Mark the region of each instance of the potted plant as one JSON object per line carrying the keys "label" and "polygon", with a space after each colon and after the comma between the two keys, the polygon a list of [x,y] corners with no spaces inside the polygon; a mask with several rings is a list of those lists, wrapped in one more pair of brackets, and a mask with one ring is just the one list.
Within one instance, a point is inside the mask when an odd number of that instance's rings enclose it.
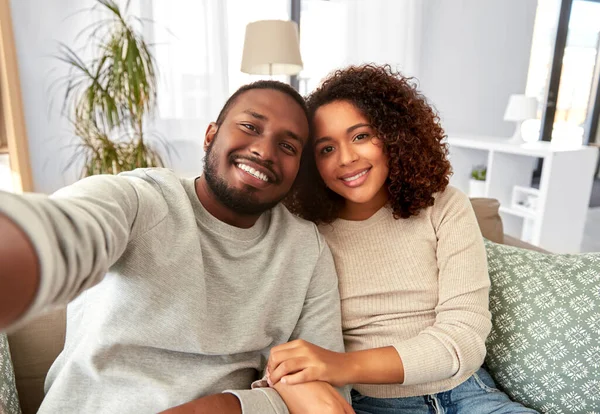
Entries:
{"label": "potted plant", "polygon": [[480,165],[473,167],[469,184],[469,197],[473,198],[478,197],[485,197],[486,193],[485,189],[486,183],[486,179],[487,167],[483,165]]}
{"label": "potted plant", "polygon": [[[141,167],[160,167],[164,165],[163,157],[149,142],[149,136],[159,137],[146,131],[148,117],[155,111],[157,92],[157,76],[155,60],[141,34],[142,20],[136,17],[126,16],[129,0],[123,9],[113,0],[97,0],[93,10],[101,9],[106,16],[83,31],[87,34],[87,45],[95,55],[87,62],[69,46],[61,44],[58,58],[69,66],[69,72],[61,84],[65,84],[63,112],[70,120],[78,140],[77,149],[71,163],[84,159],[82,175],[113,174]],[[164,151],[169,148],[163,144]]]}

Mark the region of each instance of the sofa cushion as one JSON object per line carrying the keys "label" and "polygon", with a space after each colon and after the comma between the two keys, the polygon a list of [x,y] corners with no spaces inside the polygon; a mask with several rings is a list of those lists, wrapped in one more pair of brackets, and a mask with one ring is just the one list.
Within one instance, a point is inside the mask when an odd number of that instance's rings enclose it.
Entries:
{"label": "sofa cushion", "polygon": [[21,329],[10,334],[8,338],[11,349],[17,387],[21,403],[23,414],[32,414],[37,412],[44,396],[44,381],[49,368],[63,348],[65,339],[66,309],[61,309],[45,315],[29,323]]}
{"label": "sofa cushion", "polygon": [[10,351],[6,334],[0,333],[0,413],[7,414],[20,414],[21,412],[16,387],[14,374]]}
{"label": "sofa cushion", "polygon": [[492,330],[487,342],[487,367],[499,386],[513,399],[541,412],[562,413],[583,413],[600,412],[600,304],[600,252],[576,255],[568,254],[559,255],[542,253],[494,243],[486,240],[489,271],[492,284],[490,295],[490,309],[492,313]]}
{"label": "sofa cushion", "polygon": [[471,198],[470,200],[476,216],[482,235],[487,239],[497,243],[504,243],[504,237],[503,226],[499,211],[500,204],[498,200],[487,198]]}

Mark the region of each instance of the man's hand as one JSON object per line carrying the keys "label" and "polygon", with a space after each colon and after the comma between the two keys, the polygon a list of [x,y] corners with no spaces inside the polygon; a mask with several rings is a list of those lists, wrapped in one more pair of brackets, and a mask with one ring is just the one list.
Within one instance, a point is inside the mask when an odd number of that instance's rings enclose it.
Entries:
{"label": "man's hand", "polygon": [[215,413],[232,414],[241,414],[242,412],[240,403],[237,397],[232,394],[224,393],[206,396],[164,411],[160,414],[211,414]]}
{"label": "man's hand", "polygon": [[274,385],[275,390],[279,393],[291,414],[312,414],[316,413],[323,414],[354,414],[355,412],[350,405],[339,393],[334,387],[325,382],[312,382],[295,385],[289,385],[280,382]]}
{"label": "man's hand", "polygon": [[324,381],[338,387],[348,384],[349,371],[350,367],[345,358],[346,354],[331,351],[302,340],[295,340],[272,348],[267,366],[267,375],[270,383],[276,384],[280,381],[286,384],[291,385],[315,381]]}
{"label": "man's hand", "polygon": [[39,265],[36,251],[29,239],[21,228],[20,228],[6,216],[0,213],[0,331],[20,317],[33,302],[39,283]]}

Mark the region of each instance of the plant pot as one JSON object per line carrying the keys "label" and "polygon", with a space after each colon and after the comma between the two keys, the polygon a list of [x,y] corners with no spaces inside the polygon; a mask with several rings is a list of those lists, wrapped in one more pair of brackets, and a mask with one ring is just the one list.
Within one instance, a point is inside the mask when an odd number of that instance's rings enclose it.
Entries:
{"label": "plant pot", "polygon": [[485,191],[486,181],[485,181],[470,179],[469,184],[469,197],[473,198],[484,197],[486,196]]}

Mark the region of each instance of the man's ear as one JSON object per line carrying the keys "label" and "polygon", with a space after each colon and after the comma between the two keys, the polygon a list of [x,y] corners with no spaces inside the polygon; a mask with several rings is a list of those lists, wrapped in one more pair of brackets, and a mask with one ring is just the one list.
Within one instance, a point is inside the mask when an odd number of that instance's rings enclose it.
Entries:
{"label": "man's ear", "polygon": [[204,147],[204,151],[207,151],[208,148],[212,142],[218,131],[219,127],[215,122],[211,122],[208,127],[205,133]]}

